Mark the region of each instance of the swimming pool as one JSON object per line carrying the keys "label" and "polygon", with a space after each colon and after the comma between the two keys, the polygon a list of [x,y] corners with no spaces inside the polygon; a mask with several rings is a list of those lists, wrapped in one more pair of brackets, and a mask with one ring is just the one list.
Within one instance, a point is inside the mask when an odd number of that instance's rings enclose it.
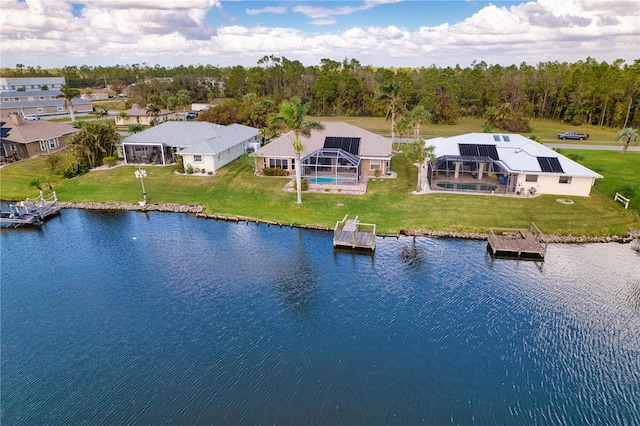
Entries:
{"label": "swimming pool", "polygon": [[476,183],[454,183],[445,182],[441,183],[437,183],[437,186],[444,189],[449,189],[463,191],[470,191],[489,192],[493,191],[498,188],[496,185],[492,185]]}
{"label": "swimming pool", "polygon": [[339,183],[340,179],[334,176],[328,176],[324,177],[319,177],[310,179],[310,183],[321,183],[319,184],[326,183],[331,183],[335,184]]}

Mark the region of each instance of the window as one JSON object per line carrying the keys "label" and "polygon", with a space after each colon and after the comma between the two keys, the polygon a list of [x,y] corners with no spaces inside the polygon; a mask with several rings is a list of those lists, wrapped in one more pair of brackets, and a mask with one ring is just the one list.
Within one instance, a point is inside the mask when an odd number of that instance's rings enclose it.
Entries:
{"label": "window", "polygon": [[194,155],[194,162],[197,163],[201,163],[202,161],[202,155]]}
{"label": "window", "polygon": [[45,110],[41,107],[37,107],[37,112],[39,113],[43,113],[44,111]]}
{"label": "window", "polygon": [[49,145],[50,149],[53,149],[57,147],[57,142],[56,138],[53,138],[49,139]]}
{"label": "window", "polygon": [[559,183],[562,184],[571,184],[571,177],[569,176],[560,176],[559,179]]}
{"label": "window", "polygon": [[39,142],[40,146],[40,150],[43,151],[47,150],[46,149],[46,145],[44,140],[40,140]]}
{"label": "window", "polygon": [[269,167],[272,168],[280,168],[284,170],[288,170],[288,163],[287,159],[269,159]]}
{"label": "window", "polygon": [[15,97],[13,98],[14,102],[20,102],[20,98],[19,97]]}
{"label": "window", "polygon": [[45,97],[44,96],[40,96],[39,99],[39,100],[44,101],[45,99]]}
{"label": "window", "polygon": [[503,135],[503,139],[505,142],[509,142],[510,141],[510,137],[506,135]]}
{"label": "window", "polygon": [[54,100],[57,98],[54,96],[50,96],[50,100]]}
{"label": "window", "polygon": [[57,106],[57,111],[61,111],[60,112],[64,111],[64,110],[63,106]]}
{"label": "window", "polygon": [[525,181],[528,182],[537,182],[538,180],[538,175],[526,175]]}
{"label": "window", "polygon": [[380,160],[371,160],[370,163],[370,170],[373,171],[377,169],[379,170],[381,169],[381,165]]}
{"label": "window", "polygon": [[500,141],[500,136],[498,135],[493,135],[494,141]]}
{"label": "window", "polygon": [[28,101],[32,101],[31,102],[35,100],[34,97],[30,97],[32,96],[28,97]]}
{"label": "window", "polygon": [[3,100],[5,102],[10,102],[10,98],[4,97]]}

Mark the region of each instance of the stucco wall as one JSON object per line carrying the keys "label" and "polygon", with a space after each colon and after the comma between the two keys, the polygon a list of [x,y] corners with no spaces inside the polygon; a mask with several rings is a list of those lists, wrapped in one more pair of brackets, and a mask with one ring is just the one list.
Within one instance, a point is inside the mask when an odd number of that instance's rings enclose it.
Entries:
{"label": "stucco wall", "polygon": [[571,196],[589,196],[593,179],[588,177],[571,177],[571,183],[559,183],[559,175],[538,175],[538,179],[537,182],[526,182],[524,173],[518,177],[518,185],[522,185],[522,186],[526,192],[532,187],[536,188],[536,193],[541,194],[547,194]]}

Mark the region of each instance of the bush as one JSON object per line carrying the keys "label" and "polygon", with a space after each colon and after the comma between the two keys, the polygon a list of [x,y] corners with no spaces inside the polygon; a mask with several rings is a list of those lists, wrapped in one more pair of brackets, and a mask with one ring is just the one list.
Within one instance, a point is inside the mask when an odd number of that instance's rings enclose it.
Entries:
{"label": "bush", "polygon": [[615,191],[616,192],[628,198],[633,198],[636,194],[636,187],[631,184],[627,183],[617,188]]}
{"label": "bush", "polygon": [[264,168],[262,173],[266,176],[288,176],[289,172],[286,170],[279,168]]}
{"label": "bush", "polygon": [[77,163],[77,162],[70,165],[63,170],[63,176],[68,179],[88,173],[89,169],[88,165],[81,163]]}
{"label": "bush", "polygon": [[194,173],[194,169],[190,164],[186,169],[186,173],[188,174],[192,174]]}
{"label": "bush", "polygon": [[111,156],[107,156],[102,159],[103,165],[106,165],[110,167],[114,167],[115,166],[117,161],[116,157]]}
{"label": "bush", "polygon": [[[304,191],[308,191],[309,186],[309,182],[305,179],[301,179],[301,190]],[[297,184],[296,180],[294,180],[293,185],[294,190],[297,190]]]}
{"label": "bush", "polygon": [[45,157],[45,162],[51,173],[52,174],[57,174],[59,168],[63,160],[61,153],[57,152],[49,154]]}
{"label": "bush", "polygon": [[176,159],[175,166],[174,166],[176,171],[180,173],[184,173],[185,170],[184,167],[183,157],[181,156],[177,156]]}

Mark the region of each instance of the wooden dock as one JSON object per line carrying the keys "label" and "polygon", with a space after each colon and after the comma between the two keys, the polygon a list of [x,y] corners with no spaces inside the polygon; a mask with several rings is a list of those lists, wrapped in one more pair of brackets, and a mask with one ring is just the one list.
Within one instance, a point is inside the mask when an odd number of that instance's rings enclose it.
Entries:
{"label": "wooden dock", "polygon": [[517,257],[517,258],[526,257],[543,259],[546,253],[547,247],[547,242],[543,234],[533,222],[531,222],[529,229],[489,228],[488,246],[494,256]]}
{"label": "wooden dock", "polygon": [[335,248],[342,248],[375,250],[376,225],[372,224],[360,223],[357,216],[352,220],[348,220],[348,215],[346,215],[342,220],[337,222],[334,229],[334,235],[333,244]]}
{"label": "wooden dock", "polygon": [[0,224],[4,227],[16,227],[24,225],[40,225],[48,217],[59,213],[60,208],[56,193],[54,191],[50,199],[45,199],[42,190],[38,199],[28,199],[15,205],[9,203],[9,211],[0,213]]}

